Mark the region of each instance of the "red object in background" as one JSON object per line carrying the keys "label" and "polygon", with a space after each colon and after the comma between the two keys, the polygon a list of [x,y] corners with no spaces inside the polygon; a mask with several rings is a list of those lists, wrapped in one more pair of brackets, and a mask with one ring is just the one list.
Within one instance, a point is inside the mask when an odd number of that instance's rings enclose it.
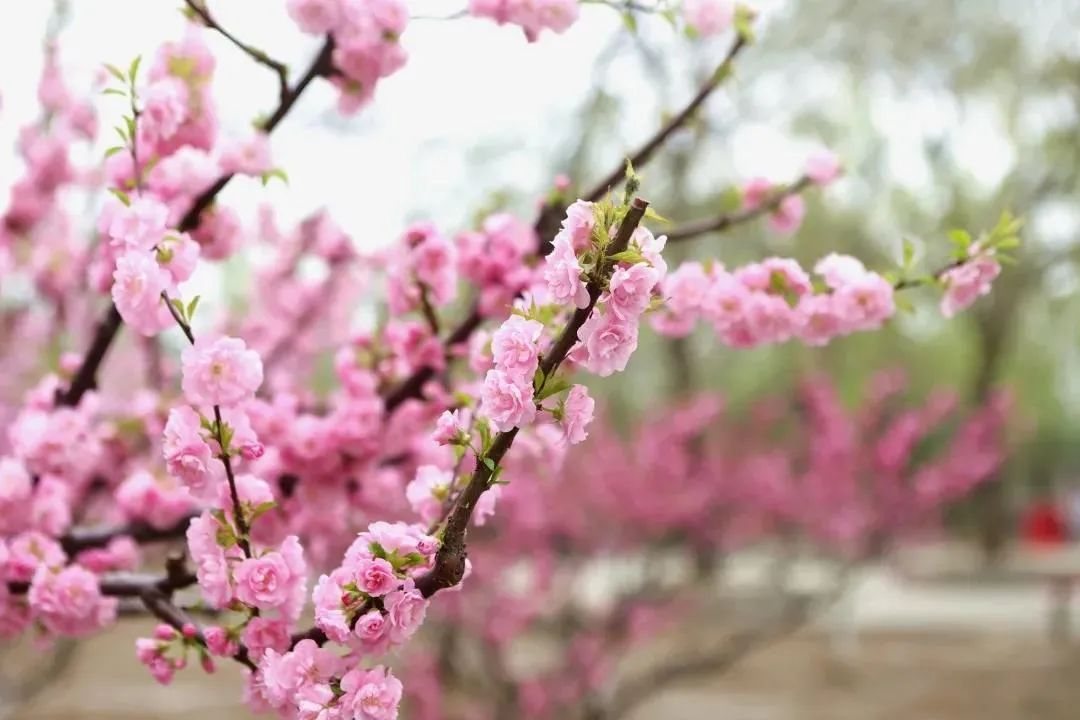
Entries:
{"label": "red object in background", "polygon": [[1039,502],[1031,505],[1025,513],[1022,522],[1022,534],[1025,541],[1039,545],[1059,545],[1065,543],[1069,535],[1067,524],[1060,511],[1052,502]]}

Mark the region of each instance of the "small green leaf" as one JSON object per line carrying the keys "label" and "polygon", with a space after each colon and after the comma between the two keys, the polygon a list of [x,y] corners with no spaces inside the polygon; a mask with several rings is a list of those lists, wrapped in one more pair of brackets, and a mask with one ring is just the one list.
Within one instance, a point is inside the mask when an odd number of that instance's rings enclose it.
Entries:
{"label": "small green leaf", "polygon": [[121,146],[114,146],[106,149],[104,156],[106,159],[122,151],[126,149]]}
{"label": "small green leaf", "polygon": [[253,522],[262,515],[276,507],[277,503],[273,501],[267,501],[254,506],[250,513],[250,522]]}
{"label": "small green leaf", "polygon": [[170,303],[180,314],[182,318],[185,313],[185,308],[182,300],[178,298],[170,298]]}
{"label": "small green leaf", "polygon": [[536,371],[535,371],[532,383],[534,393],[538,391],[543,384],[545,377],[543,371],[538,367]]}
{"label": "small green leaf", "polygon": [[739,37],[745,42],[750,43],[754,41],[754,36],[753,23],[755,12],[750,8],[742,5],[738,5],[736,11],[734,21],[734,26]]}
{"label": "small green leaf", "polygon": [[639,249],[632,247],[609,256],[609,260],[616,262],[626,262],[631,264],[635,264],[645,260]]}
{"label": "small green leaf", "polygon": [[127,93],[120,89],[110,87],[103,90],[101,92],[102,95],[115,95],[127,98]]}
{"label": "small green leaf", "polygon": [[632,34],[637,34],[638,30],[638,25],[636,16],[631,11],[627,11],[622,14],[622,19],[625,26]]}
{"label": "small green leaf", "polygon": [[121,82],[126,84],[127,79],[122,71],[115,66],[111,64],[106,63],[104,66],[109,73],[115,78]]}
{"label": "small green leaf", "polygon": [[382,547],[380,543],[372,541],[369,545],[369,549],[375,558],[383,559],[387,559],[389,556],[385,549]]}
{"label": "small green leaf", "polygon": [[571,383],[564,377],[557,377],[550,380],[536,396],[538,402],[563,391],[571,387]]}
{"label": "small green leaf", "polygon": [[198,305],[201,296],[197,295],[188,303],[186,310],[186,317],[189,322],[193,319],[195,311]]}
{"label": "small green leaf", "polygon": [[494,472],[496,468],[495,462],[489,457],[485,457],[481,459],[485,467],[490,471]]}
{"label": "small green leaf", "polygon": [[114,130],[123,142],[126,145],[129,140],[129,136],[124,128],[118,126],[114,126]]}
{"label": "small green leaf", "polygon": [[136,79],[140,63],[141,63],[141,55],[137,55],[131,62],[128,69],[128,78],[131,83],[134,84]]}
{"label": "small green leaf", "polygon": [[902,267],[906,270],[912,267],[915,255],[915,247],[913,242],[908,238],[904,238],[902,242]]}
{"label": "small green leaf", "polygon": [[970,234],[966,230],[960,229],[955,229],[948,232],[947,236],[951,243],[958,248],[964,248],[965,250],[971,245],[972,241]]}
{"label": "small green leaf", "polygon": [[646,209],[644,217],[647,219],[664,224],[671,224],[670,220],[657,213],[651,206]]}
{"label": "small green leaf", "polygon": [[121,202],[126,206],[130,206],[131,202],[130,198],[127,193],[123,191],[116,188],[109,188],[109,192],[111,193]]}

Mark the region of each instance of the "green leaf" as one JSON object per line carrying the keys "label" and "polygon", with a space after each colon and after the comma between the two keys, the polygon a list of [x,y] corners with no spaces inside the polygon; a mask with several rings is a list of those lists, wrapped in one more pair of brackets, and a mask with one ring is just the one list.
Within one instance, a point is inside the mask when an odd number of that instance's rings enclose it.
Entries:
{"label": "green leaf", "polygon": [[383,559],[387,559],[389,556],[385,549],[382,547],[380,543],[372,541],[369,545],[369,549],[375,558]]}
{"label": "green leaf", "polygon": [[482,459],[483,464],[489,471],[494,472],[496,468],[495,462],[489,457],[484,456]]}
{"label": "green leaf", "polygon": [[128,69],[128,78],[132,85],[134,84],[136,79],[140,63],[141,63],[141,55],[137,55],[131,62]]}
{"label": "green leaf", "polygon": [[535,371],[532,383],[534,393],[538,391],[543,384],[545,377],[543,371],[538,367],[536,371]]}
{"label": "green leaf", "polygon": [[537,395],[535,400],[542,401],[551,396],[570,388],[572,384],[564,377],[555,377],[550,380]]}
{"label": "green leaf", "polygon": [[754,41],[754,33],[753,29],[754,11],[746,6],[738,5],[736,11],[734,21],[734,26],[738,35],[746,42],[750,43]]}
{"label": "green leaf", "polygon": [[671,224],[670,220],[657,213],[651,206],[646,209],[644,217],[647,219],[664,224]]}
{"label": "green leaf", "polygon": [[109,192],[113,194],[118,199],[126,206],[130,206],[131,202],[130,198],[127,193],[123,191],[116,188],[109,188]]}
{"label": "green leaf", "polygon": [[101,95],[115,95],[127,98],[127,93],[123,90],[109,87],[101,91]]}
{"label": "green leaf", "polygon": [[251,511],[250,514],[249,522],[253,522],[262,515],[276,507],[277,503],[273,501],[267,501],[254,506]]}
{"label": "green leaf", "polygon": [[127,126],[128,133],[130,138],[136,138],[136,124],[134,118],[125,115],[124,119]]}
{"label": "green leaf", "polygon": [[122,151],[126,149],[121,146],[114,146],[106,149],[104,156],[106,159]]}
{"label": "green leaf", "polygon": [[625,250],[615,254],[608,256],[610,261],[617,262],[626,262],[632,264],[645,261],[645,259],[640,250],[634,247],[630,247]]}
{"label": "green leaf", "polygon": [[630,32],[636,34],[638,31],[638,25],[636,16],[631,11],[627,11],[622,14],[622,19],[625,26]]}
{"label": "green leaf", "polygon": [[972,241],[970,234],[966,230],[960,229],[955,229],[948,232],[947,236],[951,243],[956,247],[966,249],[971,245]]}
{"label": "green leaf", "polygon": [[197,295],[188,303],[186,310],[186,318],[188,319],[189,323],[193,317],[201,296]]}
{"label": "green leaf", "polygon": [[182,300],[178,298],[172,298],[169,302],[177,311],[181,318],[186,321],[185,308]]}
{"label": "green leaf", "polygon": [[720,200],[720,210],[725,213],[735,212],[743,206],[743,194],[741,189],[736,186],[731,186],[722,193]]}
{"label": "green leaf", "polygon": [[114,126],[114,130],[124,143],[126,145],[129,140],[129,136],[125,130],[125,129],[119,126]]}
{"label": "green leaf", "polygon": [[274,178],[277,178],[282,181],[286,185],[288,185],[288,175],[279,167],[274,167],[274,168],[261,175],[262,183],[262,187],[266,187],[268,183]]}
{"label": "green leaf", "polygon": [[107,63],[104,66],[109,73],[115,78],[121,82],[127,84],[127,79],[122,71],[115,66]]}
{"label": "green leaf", "polygon": [[906,270],[910,269],[914,263],[915,253],[915,247],[913,242],[908,238],[904,238],[902,242],[902,267]]}

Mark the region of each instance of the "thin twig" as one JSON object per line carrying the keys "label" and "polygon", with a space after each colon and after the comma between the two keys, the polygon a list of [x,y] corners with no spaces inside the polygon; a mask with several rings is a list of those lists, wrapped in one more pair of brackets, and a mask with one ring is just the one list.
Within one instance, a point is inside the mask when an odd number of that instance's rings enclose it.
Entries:
{"label": "thin twig", "polygon": [[288,76],[288,69],[286,65],[272,58],[261,50],[241,41],[215,20],[204,3],[200,0],[185,0],[187,7],[199,18],[205,26],[216,31],[258,63],[272,70],[277,75],[279,86],[279,98],[283,102],[289,93]]}
{"label": "thin twig", "polygon": [[677,226],[666,234],[668,243],[685,241],[713,232],[722,232],[754,220],[774,211],[788,198],[799,194],[812,185],[810,178],[802,175],[796,182],[775,192],[759,205],[755,207],[721,215],[717,217],[688,222]]}

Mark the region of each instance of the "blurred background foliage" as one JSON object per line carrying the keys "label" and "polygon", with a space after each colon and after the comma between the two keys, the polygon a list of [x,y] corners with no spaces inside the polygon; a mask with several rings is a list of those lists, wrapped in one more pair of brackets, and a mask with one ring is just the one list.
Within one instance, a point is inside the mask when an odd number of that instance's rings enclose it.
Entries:
{"label": "blurred background foliage", "polygon": [[[757,44],[739,60],[735,79],[701,118],[644,171],[644,191],[663,214],[676,222],[719,214],[725,189],[748,178],[733,175],[734,164],[752,167],[755,152],[768,157],[775,135],[828,145],[841,155],[848,171],[844,180],[825,194],[809,193],[806,223],[792,238],[773,235],[760,223],[671,247],[668,261],[717,256],[729,266],[771,254],[792,255],[808,266],[829,250],[853,253],[880,270],[898,265],[902,238],[913,238],[927,267],[938,265],[948,252],[947,229],[989,229],[1002,210],[1010,209],[1027,220],[1019,261],[970,312],[946,322],[934,310],[932,293],[912,297],[914,308],[882,332],[843,338],[822,349],[793,344],[733,353],[718,346],[708,328],[676,345],[647,332],[628,376],[597,384],[611,405],[630,416],[671,392],[718,391],[736,412],[764,394],[791,388],[809,372],[825,371],[838,380],[847,400],[856,401],[873,372],[892,365],[905,369],[917,397],[939,387],[953,387],[967,403],[979,403],[993,387],[1008,386],[1016,396],[1014,455],[1001,483],[978,493],[959,525],[993,547],[1012,531],[1016,512],[1029,498],[1080,484],[1080,350],[1080,303],[1077,298],[1080,216],[1080,52],[1075,42],[1080,6],[1070,2],[818,0],[792,4],[770,16]],[[579,124],[570,122],[550,167],[587,184],[640,134],[612,129],[631,125],[643,104],[661,112],[679,107],[697,80],[707,76],[720,51],[702,52],[700,46],[678,57],[660,56],[648,38],[620,35],[600,53],[591,95],[580,106]],[[631,94],[622,93],[627,77],[639,78]],[[793,180],[798,168],[771,179]]]}

